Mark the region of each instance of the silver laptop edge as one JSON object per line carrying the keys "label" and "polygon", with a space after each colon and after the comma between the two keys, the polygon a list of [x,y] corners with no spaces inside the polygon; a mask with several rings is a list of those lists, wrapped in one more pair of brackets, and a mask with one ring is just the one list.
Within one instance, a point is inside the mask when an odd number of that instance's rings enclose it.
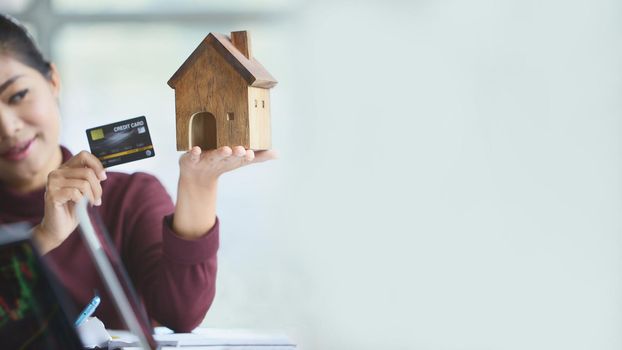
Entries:
{"label": "silver laptop edge", "polygon": [[88,203],[86,199],[82,199],[76,207],[81,233],[103,281],[113,299],[113,303],[131,333],[135,334],[138,337],[140,345],[145,349],[150,349],[150,345],[138,320],[115,272],[103,248],[100,240],[97,235],[87,210]]}

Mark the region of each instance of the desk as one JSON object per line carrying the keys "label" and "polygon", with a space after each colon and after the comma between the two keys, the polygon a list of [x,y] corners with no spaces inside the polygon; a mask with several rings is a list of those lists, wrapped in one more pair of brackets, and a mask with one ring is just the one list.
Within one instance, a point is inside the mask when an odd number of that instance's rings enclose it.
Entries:
{"label": "desk", "polygon": [[[199,328],[190,333],[176,334],[165,328],[159,327],[155,329],[154,338],[163,346],[162,350],[175,349],[196,350],[294,350],[297,348],[295,343],[281,332],[240,329]],[[113,331],[108,331],[113,338],[109,345],[109,349],[122,349],[127,350],[139,349],[131,346],[132,342],[136,340],[134,336],[126,331]]]}

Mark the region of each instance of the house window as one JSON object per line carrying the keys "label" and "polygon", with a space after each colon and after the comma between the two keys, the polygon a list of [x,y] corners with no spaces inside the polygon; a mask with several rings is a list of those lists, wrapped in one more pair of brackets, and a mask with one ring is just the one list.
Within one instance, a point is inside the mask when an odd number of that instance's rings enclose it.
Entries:
{"label": "house window", "polygon": [[227,115],[227,120],[230,121],[234,120],[234,113],[232,112],[228,112]]}
{"label": "house window", "polygon": [[256,109],[258,106],[258,102],[255,98],[255,104],[254,105]]}
{"label": "house window", "polygon": [[265,102],[266,101],[262,100],[262,108],[265,108]]}

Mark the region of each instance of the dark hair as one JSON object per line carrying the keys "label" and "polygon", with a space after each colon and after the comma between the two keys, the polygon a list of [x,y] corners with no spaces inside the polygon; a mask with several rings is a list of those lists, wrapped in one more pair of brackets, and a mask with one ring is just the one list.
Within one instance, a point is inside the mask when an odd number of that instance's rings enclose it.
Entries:
{"label": "dark hair", "polygon": [[32,38],[24,26],[11,16],[0,13],[0,54],[6,54],[18,60],[22,63],[40,72],[45,78],[50,79],[52,70],[50,62],[45,59]]}

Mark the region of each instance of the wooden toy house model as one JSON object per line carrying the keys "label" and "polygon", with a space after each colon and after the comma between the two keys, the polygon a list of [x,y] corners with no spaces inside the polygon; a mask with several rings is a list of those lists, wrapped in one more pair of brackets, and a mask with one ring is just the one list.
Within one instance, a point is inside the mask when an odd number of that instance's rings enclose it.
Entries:
{"label": "wooden toy house model", "polygon": [[271,149],[270,89],[278,83],[263,66],[252,57],[248,31],[231,32],[231,37],[217,33],[210,33],[201,43],[170,79],[167,84],[175,90],[177,151],[183,151],[197,145],[204,149],[212,149],[224,146],[241,145],[248,149],[258,150]]}

